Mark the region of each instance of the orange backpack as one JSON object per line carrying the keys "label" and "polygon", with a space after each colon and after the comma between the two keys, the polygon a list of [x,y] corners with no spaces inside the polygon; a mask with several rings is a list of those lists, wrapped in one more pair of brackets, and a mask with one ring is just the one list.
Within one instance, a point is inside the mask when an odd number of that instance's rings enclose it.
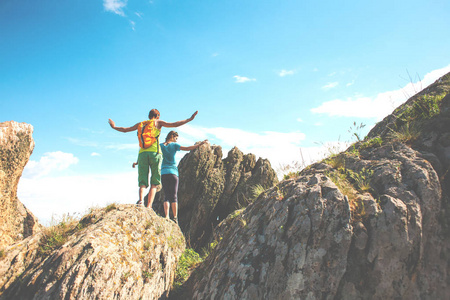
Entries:
{"label": "orange backpack", "polygon": [[139,144],[141,148],[146,149],[153,145],[156,141],[158,150],[157,153],[159,153],[159,134],[155,125],[155,124],[154,120],[148,120],[146,121],[142,121],[138,126],[138,131],[137,133],[139,141]]}

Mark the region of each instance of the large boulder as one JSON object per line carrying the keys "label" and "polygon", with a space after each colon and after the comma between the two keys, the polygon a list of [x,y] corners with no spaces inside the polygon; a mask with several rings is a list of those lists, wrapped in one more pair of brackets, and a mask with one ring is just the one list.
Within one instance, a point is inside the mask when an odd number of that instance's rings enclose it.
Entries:
{"label": "large boulder", "polygon": [[350,225],[350,209],[348,201],[331,180],[322,174],[318,173],[302,177],[299,181],[285,181],[274,188],[268,190],[242,212],[225,220],[228,224],[228,228],[221,238],[215,250],[188,281],[189,291],[186,299],[321,299],[335,294],[345,270],[347,262],[347,253],[351,243],[352,229]]}
{"label": "large boulder", "polygon": [[[179,211],[178,218],[180,226],[191,246],[197,250],[201,249],[213,238],[215,227],[231,213],[238,209],[245,207],[255,199],[254,188],[266,189],[274,186],[278,181],[277,177],[268,160],[260,158],[256,160],[255,154],[244,154],[236,147],[230,150],[226,158],[222,160],[222,147],[213,145],[205,144],[197,149],[190,152],[183,157],[179,164],[179,184],[178,197]],[[162,193],[158,193],[153,206],[156,211],[162,212],[162,203],[163,197]]]}
{"label": "large boulder", "polygon": [[449,274],[449,242],[443,238],[445,233],[438,221],[442,198],[439,178],[431,165],[417,152],[402,144],[390,144],[370,152],[368,157],[345,156],[347,171],[363,175],[369,166],[371,171],[365,175],[370,183],[370,192],[358,192],[358,183],[353,181],[355,188],[345,189],[342,181],[351,182],[351,179],[337,178],[337,170],[327,164],[319,163],[302,172],[300,177],[286,181],[267,191],[240,213],[226,219],[227,228],[222,232],[217,247],[204,263],[197,269],[185,285],[187,299],[365,299],[371,298],[382,299],[448,299],[450,295]]}
{"label": "large boulder", "polygon": [[413,97],[373,129],[367,139],[354,145],[344,152],[307,167],[297,178],[287,180],[266,191],[245,209],[228,216],[217,228],[219,242],[210,256],[196,270],[185,284],[183,292],[186,299],[417,299],[450,299],[450,242],[449,237],[450,203],[449,160],[448,153],[450,130],[450,75],[447,74],[421,94]]}
{"label": "large boulder", "polygon": [[112,204],[104,209],[95,209],[78,222],[67,220],[52,228],[47,228],[41,232],[11,246],[6,249],[0,261],[0,299],[148,299],[160,299],[167,296],[173,280],[178,260],[185,248],[185,240],[178,226],[173,222],[157,216],[152,210],[134,205],[116,205]]}
{"label": "large boulder", "polygon": [[19,180],[34,148],[34,142],[32,137],[33,127],[29,124],[10,121],[0,123],[0,219],[0,249],[25,238],[31,235],[40,229],[38,221],[28,209],[21,203],[17,197],[17,189]]}
{"label": "large boulder", "polygon": [[[443,203],[442,188],[439,178],[432,166],[420,153],[401,143],[393,143],[364,152],[358,157],[345,154],[345,164],[347,171],[351,170],[354,179],[364,180],[370,184],[370,191],[355,199],[352,244],[348,253],[348,264],[337,294],[338,299],[365,299],[369,298],[382,299],[446,299],[450,298],[449,269],[449,242],[445,238],[445,230],[439,220]],[[357,186],[363,182],[355,182]]]}

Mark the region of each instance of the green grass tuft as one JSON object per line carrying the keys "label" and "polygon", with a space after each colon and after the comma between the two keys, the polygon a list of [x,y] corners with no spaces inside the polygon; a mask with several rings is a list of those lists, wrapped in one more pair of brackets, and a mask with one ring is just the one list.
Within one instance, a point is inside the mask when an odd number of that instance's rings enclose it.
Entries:
{"label": "green grass tuft", "polygon": [[113,210],[117,209],[117,204],[115,203],[110,203],[112,204],[108,204],[105,208],[105,212],[109,212]]}
{"label": "green grass tuft", "polygon": [[178,263],[177,268],[175,272],[175,278],[173,286],[174,290],[178,289],[189,277],[191,273],[196,266],[203,261],[199,254],[192,249],[188,248],[182,254]]}
{"label": "green grass tuft", "polygon": [[[74,217],[67,214],[62,216],[61,220],[56,225],[52,225],[48,227],[43,230],[43,234],[39,242],[38,255],[43,256],[47,256],[56,249],[61,247],[67,241],[69,236],[73,231],[78,229],[78,220]],[[52,219],[51,223],[56,224],[55,219]]]}
{"label": "green grass tuft", "polygon": [[265,189],[262,185],[258,184],[257,184],[250,187],[250,190],[252,194],[253,199],[256,199],[261,194],[265,191]]}

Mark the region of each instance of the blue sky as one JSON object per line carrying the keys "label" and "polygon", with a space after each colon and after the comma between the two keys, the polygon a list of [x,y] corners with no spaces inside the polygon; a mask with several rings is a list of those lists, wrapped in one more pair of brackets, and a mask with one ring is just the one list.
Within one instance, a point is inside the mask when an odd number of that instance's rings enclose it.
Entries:
{"label": "blue sky", "polygon": [[111,118],[120,126],[131,126],[146,118],[151,108],[159,108],[162,119],[169,122],[187,118],[197,109],[199,113],[194,121],[178,129],[181,144],[187,146],[206,138],[213,144],[222,145],[225,153],[234,146],[270,160],[275,168],[293,161],[311,162],[323,157],[330,147],[351,141],[349,130],[354,122],[367,124],[360,134],[365,135],[370,128],[408,98],[450,70],[450,41],[447,37],[450,26],[450,1],[430,1],[296,1],[108,0],[1,0],[0,5],[0,122],[11,120],[33,124],[36,146],[19,184],[19,198],[46,224],[54,214],[85,212],[88,207],[104,205],[111,202],[134,203],[137,199],[137,173],[130,165],[137,157],[137,141],[134,133],[123,134],[111,129],[106,121]]}

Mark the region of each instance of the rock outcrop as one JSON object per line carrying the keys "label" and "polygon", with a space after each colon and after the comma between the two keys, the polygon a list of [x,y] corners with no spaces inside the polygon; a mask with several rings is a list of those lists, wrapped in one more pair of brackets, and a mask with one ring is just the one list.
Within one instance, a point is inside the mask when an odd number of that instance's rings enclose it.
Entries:
{"label": "rock outcrop", "polygon": [[239,215],[235,216],[213,253],[191,278],[191,292],[187,299],[301,299],[326,298],[322,295],[332,295],[336,292],[341,278],[345,271],[347,253],[351,242],[350,209],[347,199],[331,181],[321,173],[303,177],[298,181],[286,181],[267,191]]}
{"label": "rock outcrop", "polygon": [[420,152],[421,156],[432,164],[440,179],[443,192],[443,200],[440,219],[448,232],[450,232],[450,124],[450,73],[442,77],[434,83],[416,95],[410,98],[406,103],[395,110],[394,112],[379,123],[369,132],[368,137],[373,139],[379,137],[386,141],[395,137],[398,133],[412,137],[407,142],[412,148]]}
{"label": "rock outcrop", "polygon": [[[219,242],[212,254],[192,275],[184,286],[185,299],[450,299],[450,287],[449,197],[447,145],[449,132],[448,88],[450,77],[449,73],[428,88],[429,94],[425,92],[406,103],[374,129],[365,140],[350,147],[347,151],[310,166],[301,172],[299,177],[285,181],[266,191],[239,214],[230,215],[218,228]],[[401,131],[409,126],[419,128],[416,135]],[[437,111],[428,114],[430,104]],[[429,91],[439,91],[438,96]]]}
{"label": "rock outcrop", "polygon": [[34,148],[34,142],[32,137],[33,127],[28,124],[11,121],[0,123],[0,222],[0,249],[13,243],[21,240],[39,230],[40,226],[37,220],[29,210],[21,203],[17,197],[17,186],[23,170]]}
{"label": "rock outcrop", "polygon": [[174,223],[158,216],[151,210],[133,205],[111,205],[103,209],[96,209],[77,222],[63,222],[56,227],[47,229],[7,248],[0,261],[0,299],[160,299],[166,297],[170,289],[178,260],[185,248],[185,240],[178,226]]}
{"label": "rock outcrop", "polygon": [[[264,189],[272,187],[279,181],[268,160],[260,158],[256,160],[255,154],[244,154],[236,147],[230,150],[226,158],[222,160],[222,147],[213,145],[205,144],[185,155],[178,165],[180,182],[178,194],[179,212],[178,218],[180,226],[191,246],[199,251],[206,243],[212,239],[216,225],[235,210],[245,207],[255,199],[253,192],[254,188],[258,186]],[[155,198],[154,209],[161,212],[163,194]]]}

